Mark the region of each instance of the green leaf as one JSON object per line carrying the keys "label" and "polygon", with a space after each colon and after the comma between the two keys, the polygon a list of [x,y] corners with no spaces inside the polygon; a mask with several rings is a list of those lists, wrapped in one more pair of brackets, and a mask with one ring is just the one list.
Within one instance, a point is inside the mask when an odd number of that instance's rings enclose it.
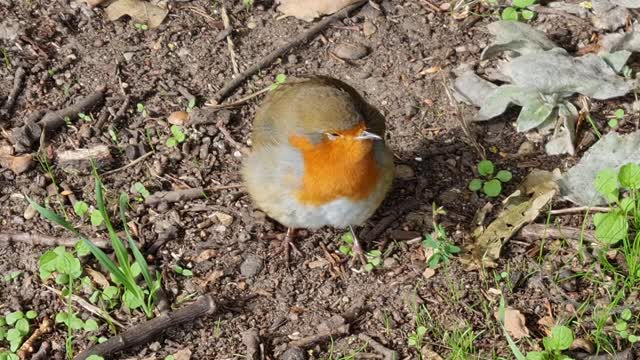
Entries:
{"label": "green leaf", "polygon": [[528,352],[526,356],[526,360],[547,360],[548,358],[547,354],[543,352],[533,351],[529,352]]}
{"label": "green leaf", "polygon": [[189,99],[187,108],[188,110],[192,110],[196,105],[196,101],[195,97],[193,97]]}
{"label": "green leaf", "polygon": [[521,11],[521,15],[525,21],[526,20],[529,21],[533,19],[535,15],[535,12],[532,11],[527,9],[525,9]]}
{"label": "green leaf", "polygon": [[15,329],[16,329],[22,334],[20,335],[25,335],[29,333],[29,323],[27,319],[23,318],[17,321],[15,325]]}
{"label": "green leaf", "polygon": [[489,160],[482,160],[477,164],[477,168],[480,175],[483,176],[489,176],[493,174],[495,169],[493,163]]}
{"label": "green leaf", "polygon": [[621,313],[621,318],[626,321],[630,321],[632,317],[632,313],[630,309],[629,308],[625,308]]}
{"label": "green leaf", "polygon": [[621,167],[618,175],[618,179],[621,185],[626,188],[631,189],[640,189],[640,165],[634,163],[630,163]]}
{"label": "green leaf", "polygon": [[91,223],[93,226],[97,226],[101,225],[104,221],[104,218],[100,211],[96,210],[95,210],[91,212],[90,219]]}
{"label": "green leaf", "polygon": [[627,339],[630,343],[635,344],[637,341],[638,343],[638,336],[632,334],[630,335],[629,335]]}
{"label": "green leaf", "polygon": [[14,328],[7,330],[7,335],[6,337],[8,341],[14,341],[18,340],[22,338],[20,331]]}
{"label": "green leaf", "polygon": [[38,315],[38,313],[37,312],[33,310],[28,310],[25,315],[27,319],[35,319]]}
{"label": "green leaf", "polygon": [[423,326],[419,326],[416,330],[416,333],[419,338],[423,338],[426,334],[427,332],[427,328]]}
{"label": "green leaf", "polygon": [[566,326],[556,326],[552,329],[551,340],[551,348],[545,348],[548,350],[560,350],[560,351],[568,349],[574,341],[574,338],[572,330]]}
{"label": "green leaf", "polygon": [[619,123],[618,119],[614,118],[610,119],[609,118],[608,125],[609,127],[613,128],[617,128],[619,124]]}
{"label": "green leaf", "polygon": [[85,215],[87,212],[89,208],[88,204],[86,202],[82,201],[76,201],[76,202],[73,206],[75,214],[81,217]]}
{"label": "green leaf", "polygon": [[635,202],[633,198],[627,198],[629,197],[622,199],[620,202],[620,208],[623,212],[628,213],[634,211],[635,207]]}
{"label": "green leaf", "polygon": [[509,21],[517,21],[518,19],[518,13],[516,9],[512,7],[506,7],[501,14],[502,20]]}
{"label": "green leaf", "polygon": [[479,191],[482,187],[483,181],[480,179],[474,178],[476,179],[474,179],[470,181],[468,186],[469,190],[475,192]]}
{"label": "green leaf", "polygon": [[501,192],[502,188],[501,183],[500,181],[496,179],[492,179],[492,180],[485,182],[483,188],[483,192],[489,197],[494,197],[498,196]]}
{"label": "green leaf", "polygon": [[112,286],[107,286],[102,292],[103,298],[110,300],[115,299],[118,295],[119,291],[118,287]]}
{"label": "green leaf", "polygon": [[178,143],[182,143],[186,138],[184,132],[183,132],[181,127],[177,125],[172,125],[170,129],[170,130],[173,135],[173,136]]}
{"label": "green leaf", "polygon": [[610,201],[615,201],[618,197],[618,178],[616,174],[613,170],[609,169],[603,169],[597,173],[595,181],[595,186],[597,191],[604,196]]}
{"label": "green leaf", "polygon": [[505,183],[511,180],[512,178],[512,173],[506,170],[500,170],[496,175],[496,179],[500,180],[501,182]]}
{"label": "green leaf", "polygon": [[185,269],[184,271],[183,269],[182,275],[188,277],[189,277],[193,276],[193,272],[191,270],[187,269]]}
{"label": "green leaf", "polygon": [[68,322],[67,326],[69,326],[74,330],[79,330],[83,329],[84,325],[84,322],[74,314],[73,314]]}
{"label": "green leaf", "polygon": [[84,324],[84,330],[87,331],[97,331],[99,328],[98,323],[93,319],[88,319]]}
{"label": "green leaf", "polygon": [[60,312],[56,314],[55,319],[55,323],[65,323],[67,322],[68,314],[65,312]]}
{"label": "green leaf", "polygon": [[625,216],[619,211],[613,211],[608,213],[598,213],[593,216],[594,223],[596,227],[596,237],[605,244],[615,244],[621,240],[624,239],[627,234],[628,228],[628,222]]}
{"label": "green leaf", "polygon": [[346,255],[350,255],[351,251],[351,247],[350,247],[346,245],[342,245],[339,247],[339,251],[343,254]]}
{"label": "green leaf", "polygon": [[615,326],[616,330],[620,332],[628,329],[628,324],[626,321],[622,321],[620,320],[616,322]]}
{"label": "green leaf", "polygon": [[278,84],[282,84],[286,81],[287,77],[285,74],[278,74],[275,79],[275,82]]}
{"label": "green leaf", "polygon": [[145,199],[150,196],[150,193],[149,192],[143,184],[139,182],[135,182],[133,185],[133,189]]}
{"label": "green leaf", "polygon": [[136,106],[138,112],[143,112],[145,109],[145,107],[143,103],[137,103]]}
{"label": "green leaf", "polygon": [[534,4],[535,2],[535,0],[513,0],[513,5],[516,7],[524,9]]}
{"label": "green leaf", "polygon": [[618,109],[614,112],[614,116],[618,119],[622,119],[625,115],[625,113],[624,109],[620,109],[622,108]]}
{"label": "green leaf", "polygon": [[104,360],[104,358],[98,355],[90,355],[90,356],[85,359],[87,360]]}
{"label": "green leaf", "polygon": [[430,268],[435,269],[440,262],[441,260],[441,258],[440,254],[434,254],[429,258],[428,263],[427,263]]}
{"label": "green leaf", "polygon": [[364,267],[365,271],[370,272],[374,269],[374,265],[370,263],[367,263]]}
{"label": "green leaf", "polygon": [[354,241],[353,236],[351,233],[352,232],[345,232],[341,237],[341,241],[347,244],[353,244]]}
{"label": "green leaf", "polygon": [[166,360],[175,360],[175,357],[172,355],[168,355],[163,359]]}
{"label": "green leaf", "polygon": [[77,256],[81,257],[86,256],[91,253],[90,248],[81,240],[75,244],[75,247]]}
{"label": "green leaf", "polygon": [[132,292],[127,289],[124,293],[123,298],[123,300],[126,306],[130,309],[135,309],[140,307],[144,305],[144,300],[142,299],[136,294]]}
{"label": "green leaf", "polygon": [[46,252],[40,257],[39,262],[39,270],[41,279],[44,280],[48,279],[51,275],[51,274],[55,269],[57,261],[59,255],[55,252],[50,250]]}
{"label": "green leaf", "polygon": [[166,142],[166,146],[171,148],[172,147],[176,147],[177,145],[177,140],[173,137],[169,137]]}
{"label": "green leaf", "polygon": [[5,320],[8,325],[12,325],[18,321],[19,320],[24,318],[24,313],[21,311],[17,311],[9,313],[5,316]]}

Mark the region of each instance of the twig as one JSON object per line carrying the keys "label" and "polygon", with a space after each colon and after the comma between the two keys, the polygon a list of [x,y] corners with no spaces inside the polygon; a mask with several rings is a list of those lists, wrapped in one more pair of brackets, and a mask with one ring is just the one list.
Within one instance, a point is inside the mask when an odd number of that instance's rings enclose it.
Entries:
{"label": "twig", "polygon": [[[230,54],[230,58],[232,65],[233,72],[235,75],[239,74],[238,66],[236,60],[236,55],[234,49],[234,44],[231,38],[231,32],[226,36],[228,49]],[[225,29],[230,29],[230,20],[225,6],[223,5],[221,8],[221,15],[223,23]]]}
{"label": "twig", "polygon": [[454,109],[456,117],[462,129],[468,140],[475,149],[478,154],[482,159],[486,158],[486,154],[485,150],[477,141],[475,137],[472,133],[469,124],[463,116],[457,103],[454,99],[449,89],[449,80],[447,75],[441,70],[441,75],[442,79],[443,87],[448,98],[451,107]]}
{"label": "twig", "polygon": [[[127,95],[119,109],[116,113],[111,121],[112,122],[117,122],[123,116],[127,109],[130,103],[130,99]],[[108,116],[103,118],[102,117],[95,123],[94,128],[97,132],[101,131],[101,130],[105,123]]]}
{"label": "twig", "polygon": [[[0,242],[4,242],[8,243],[15,242],[27,243],[33,245],[37,245],[50,247],[61,246],[73,248],[79,240],[78,238],[59,238],[40,234],[20,233],[0,233]],[[110,249],[111,245],[109,241],[98,238],[93,238],[89,240],[95,245],[103,249]]]}
{"label": "twig", "polygon": [[204,105],[206,105],[215,110],[219,109],[223,109],[232,108],[243,104],[249,100],[261,94],[269,91],[271,87],[268,87],[248,95],[234,102],[226,104],[210,105],[208,103]]}
{"label": "twig", "polygon": [[45,360],[49,358],[49,352],[51,348],[49,342],[44,341],[46,342],[42,342],[37,352],[32,356],[31,360]]}
{"label": "twig", "polygon": [[51,320],[47,317],[45,317],[39,326],[23,344],[20,348],[17,353],[18,357],[23,360],[27,359],[28,355],[34,352],[34,348],[35,342],[39,340],[43,335],[49,333],[52,329],[52,324]]}
{"label": "twig", "polygon": [[201,186],[197,188],[193,188],[181,190],[157,192],[148,197],[145,201],[145,204],[150,205],[155,205],[162,202],[172,203],[173,202],[177,202],[185,200],[192,200],[207,196],[206,195],[204,190]]}
{"label": "twig", "polygon": [[84,360],[91,355],[96,355],[106,357],[121,351],[135,346],[142,345],[162,334],[166,330],[184,323],[189,323],[200,317],[210,315],[216,312],[218,308],[213,298],[213,294],[206,294],[197,299],[194,303],[181,308],[175,311],[166,313],[155,318],[139,324],[118,335],[111,337],[108,341],[94,346],[84,351],[75,357],[74,360]]}
{"label": "twig", "polygon": [[22,84],[25,77],[26,73],[23,67],[18,67],[14,75],[13,87],[7,99],[0,112],[0,115],[5,118],[8,118],[20,92],[22,88]]}
{"label": "twig", "polygon": [[[111,317],[108,313],[102,309],[97,307],[85,300],[81,297],[72,293],[72,300],[80,306],[89,312],[107,321],[116,325],[121,328],[124,328],[124,325],[119,322]],[[47,289],[55,293],[63,299],[67,296],[60,291],[47,285],[42,285]]]}
{"label": "twig", "polygon": [[347,17],[350,12],[360,7],[368,1],[366,0],[361,0],[346,7],[321,21],[307,31],[293,38],[290,42],[268,54],[257,63],[247,69],[234,78],[215,94],[209,102],[214,105],[219,103],[248,78],[263,68],[269,65],[295,47],[304,43],[308,42],[312,39],[319,33],[327,28],[333,22]]}
{"label": "twig", "polygon": [[585,22],[589,20],[566,12],[559,9],[552,8],[540,5],[535,5],[530,7],[531,9],[538,13],[545,14],[555,15],[564,17],[568,19],[571,19],[577,22]]}
{"label": "twig", "polygon": [[399,356],[397,352],[393,350],[387,348],[383,345],[367,335],[362,333],[358,335],[358,338],[365,342],[375,350],[383,355],[385,360],[398,360]]}
{"label": "twig", "polygon": [[345,324],[317,334],[305,337],[301,339],[289,342],[288,347],[292,347],[307,348],[314,345],[325,341],[330,338],[347,335],[349,332],[349,325]]}
{"label": "twig", "polygon": [[91,94],[83,98],[77,102],[60,110],[47,112],[44,116],[38,123],[41,126],[48,131],[53,131],[65,125],[65,118],[68,118],[72,120],[78,118],[78,113],[90,111],[94,106],[103,101],[105,92],[105,88],[101,87]]}
{"label": "twig", "polygon": [[555,215],[570,214],[587,212],[610,212],[611,210],[610,208],[606,207],[596,207],[580,206],[582,207],[577,207],[561,209],[551,210],[550,213],[551,215]]}
{"label": "twig", "polygon": [[151,151],[141,156],[127,164],[119,168],[104,172],[102,175],[104,178],[104,176],[108,176],[113,174],[127,169],[139,163],[146,158],[154,154],[154,151]]}
{"label": "twig", "polygon": [[555,226],[550,226],[543,224],[529,224],[522,228],[519,233],[519,238],[529,241],[537,241],[543,239],[559,239],[576,240],[583,239],[590,242],[595,242],[597,239],[594,232],[590,230],[583,231],[582,229],[573,227],[563,226],[559,228]]}
{"label": "twig", "polygon": [[229,143],[237,149],[246,155],[250,152],[249,151],[246,147],[239,143],[235,140],[227,129],[224,123],[224,119],[219,120],[216,125],[218,129]]}

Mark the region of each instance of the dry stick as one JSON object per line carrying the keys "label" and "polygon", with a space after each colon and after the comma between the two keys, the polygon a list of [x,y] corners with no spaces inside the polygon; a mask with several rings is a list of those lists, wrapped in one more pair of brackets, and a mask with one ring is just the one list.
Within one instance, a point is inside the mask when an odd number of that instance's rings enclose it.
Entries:
{"label": "dry stick", "polygon": [[231,134],[226,127],[222,118],[221,120],[217,122],[216,126],[225,139],[233,146],[241,152],[246,155],[248,155],[250,151],[249,152],[248,148],[239,143],[233,138]]}
{"label": "dry stick", "polygon": [[[228,48],[230,54],[230,58],[232,65],[233,73],[237,75],[239,72],[238,66],[236,60],[236,55],[234,49],[234,44],[231,38],[231,32],[226,36]],[[226,6],[221,6],[221,15],[223,23],[225,29],[230,29],[230,20],[226,10]]]}
{"label": "dry stick", "polygon": [[393,350],[389,349],[383,345],[367,335],[362,333],[358,335],[359,339],[365,342],[375,350],[383,355],[385,360],[398,360],[399,356],[397,352]]}
{"label": "dry stick", "polygon": [[[79,238],[59,238],[40,234],[20,233],[0,233],[0,242],[19,242],[34,245],[38,245],[50,247],[61,246],[73,248],[79,240]],[[108,240],[97,238],[93,238],[89,240],[101,249],[111,249],[111,244]]]}
{"label": "dry stick", "polygon": [[157,192],[148,197],[145,201],[145,204],[150,205],[155,205],[162,202],[167,202],[167,203],[183,201],[184,200],[192,200],[207,196],[204,190],[201,186],[197,188],[194,188],[181,190],[164,192]]}
{"label": "dry stick", "polygon": [[[116,113],[111,121],[111,122],[115,122],[119,120],[124,114],[128,107],[130,103],[130,99],[127,95],[124,100],[118,111]],[[94,128],[97,132],[101,131],[102,128],[108,117],[109,116],[102,118],[102,117],[95,123]]]}
{"label": "dry stick", "polygon": [[49,342],[44,341],[46,342],[41,343],[41,344],[37,352],[32,356],[31,360],[45,360],[49,358],[49,352],[51,348]]}
{"label": "dry stick", "polygon": [[369,0],[362,0],[353,4],[343,8],[343,9],[324,19],[304,33],[300,34],[288,43],[281,47],[271,52],[257,63],[247,69],[234,78],[221,89],[214,96],[208,103],[214,105],[218,104],[230,94],[234,90],[248,78],[263,68],[271,64],[278,58],[284,55],[297,46],[310,41],[319,33],[327,28],[329,24],[347,17],[349,13],[365,4]]}
{"label": "dry stick", "polygon": [[20,359],[27,359],[28,355],[35,351],[34,346],[35,342],[39,340],[43,335],[49,333],[52,329],[52,323],[49,318],[45,317],[41,323],[40,322],[39,328],[35,330],[32,334],[21,346],[17,353],[17,354]]}
{"label": "dry stick", "polygon": [[586,211],[593,212],[610,212],[612,208],[604,207],[593,207],[583,206],[581,207],[577,207],[561,209],[558,209],[550,211],[550,215],[555,215],[570,214],[588,212]]}
{"label": "dry stick", "polygon": [[289,342],[288,347],[292,347],[307,348],[319,343],[321,343],[331,338],[335,338],[341,336],[347,335],[349,332],[349,325],[342,325],[326,331],[313,335],[302,338],[301,339]]}
{"label": "dry stick", "polygon": [[272,89],[269,87],[267,87],[263,89],[248,95],[234,102],[227,104],[209,105],[208,103],[204,105],[206,105],[213,110],[222,109],[232,108],[243,104],[249,100],[263,93],[270,91]]}
{"label": "dry stick", "polygon": [[25,70],[20,66],[16,71],[14,77],[13,87],[8,98],[7,99],[0,112],[0,115],[3,115],[4,117],[8,117],[22,88],[22,84],[26,74]]}
{"label": "dry stick", "polygon": [[[124,325],[119,322],[111,317],[108,312],[107,312],[102,309],[97,307],[85,300],[81,297],[72,293],[72,301],[76,302],[80,306],[89,312],[107,321],[116,325],[121,328],[124,328]],[[54,288],[44,285],[42,286],[53,292],[63,299],[67,298],[62,292]]]}
{"label": "dry stick", "polygon": [[96,105],[104,100],[105,88],[101,87],[91,94],[83,98],[77,102],[67,107],[60,110],[47,112],[44,117],[37,123],[42,126],[44,131],[53,131],[65,125],[65,118],[73,119],[77,118],[78,113],[89,111]]}
{"label": "dry stick", "polygon": [[450,106],[454,109],[456,117],[462,129],[468,140],[475,149],[478,154],[482,159],[486,158],[486,154],[485,150],[477,141],[475,137],[472,133],[469,124],[463,116],[457,103],[453,98],[449,89],[449,80],[447,75],[442,71],[441,72],[443,87],[447,96],[449,100]]}
{"label": "dry stick", "polygon": [[106,357],[126,349],[136,346],[145,344],[160,335],[166,330],[172,327],[185,323],[193,321],[203,316],[211,315],[216,312],[218,308],[214,302],[213,295],[209,293],[200,297],[193,303],[175,311],[164,314],[152,319],[139,324],[118,335],[114,336],[104,343],[98,344],[84,351],[75,357],[74,360],[84,360],[91,355],[96,355]]}
{"label": "dry stick", "polygon": [[595,232],[588,230],[583,230],[579,228],[564,226],[560,227],[550,226],[543,224],[529,224],[522,228],[519,233],[519,238],[529,241],[537,241],[543,239],[557,239],[578,240],[582,238],[589,242],[596,242],[597,240]]}
{"label": "dry stick", "polygon": [[139,163],[146,158],[154,154],[153,150],[141,156],[127,164],[119,168],[108,171],[105,172],[100,175],[104,176],[108,176],[113,174],[127,169]]}

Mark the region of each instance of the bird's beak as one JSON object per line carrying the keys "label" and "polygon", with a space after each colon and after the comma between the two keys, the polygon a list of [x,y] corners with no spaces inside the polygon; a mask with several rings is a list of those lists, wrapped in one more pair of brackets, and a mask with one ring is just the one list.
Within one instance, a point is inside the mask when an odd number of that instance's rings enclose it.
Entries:
{"label": "bird's beak", "polygon": [[354,138],[357,140],[382,140],[382,137],[376,134],[372,133],[368,131],[363,131],[361,134]]}

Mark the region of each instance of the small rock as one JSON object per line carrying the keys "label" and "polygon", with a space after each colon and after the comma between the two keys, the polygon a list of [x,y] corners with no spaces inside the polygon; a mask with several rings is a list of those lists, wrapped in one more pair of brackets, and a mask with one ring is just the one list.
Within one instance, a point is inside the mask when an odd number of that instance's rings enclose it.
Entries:
{"label": "small rock", "polygon": [[125,156],[130,160],[134,160],[138,158],[139,156],[139,147],[135,145],[130,144],[125,147]]}
{"label": "small rock", "polygon": [[334,48],[333,53],[339,58],[346,60],[357,60],[363,58],[370,52],[366,46],[359,44],[353,44],[343,43],[338,45]]}
{"label": "small rock", "polygon": [[224,225],[220,224],[213,227],[213,230],[219,233],[223,233],[227,231],[227,227]]}
{"label": "small rock", "polygon": [[367,37],[371,36],[372,35],[377,31],[377,27],[373,24],[373,22],[367,19],[364,23],[363,26],[363,34]]}
{"label": "small rock", "polygon": [[401,164],[400,164],[396,166],[396,178],[404,180],[409,179],[414,177],[415,173],[413,169],[407,165]]}
{"label": "small rock", "polygon": [[256,22],[251,20],[247,22],[247,28],[248,28],[252,30],[256,28],[257,26]]}
{"label": "small rock", "polygon": [[395,258],[389,257],[384,259],[383,266],[385,269],[389,269],[394,268],[398,266],[398,262]]}
{"label": "small rock", "polygon": [[294,54],[290,54],[287,58],[287,62],[290,64],[296,64],[298,61],[298,59],[296,55]]}
{"label": "small rock", "polygon": [[132,59],[135,53],[133,52],[126,52],[122,54],[126,62],[130,62]]}
{"label": "small rock", "polygon": [[517,152],[518,157],[519,156],[526,156],[532,154],[535,150],[535,146],[532,142],[528,141],[524,141],[520,146]]}
{"label": "small rock", "polygon": [[439,199],[442,205],[449,205],[457,202],[460,200],[461,192],[459,189],[453,188],[443,192],[439,197]]}
{"label": "small rock", "polygon": [[177,112],[172,112],[168,117],[167,119],[170,124],[182,126],[188,120],[189,116],[188,112],[182,111],[175,111]]}
{"label": "small rock", "polygon": [[36,216],[37,212],[32,206],[28,205],[25,210],[23,216],[26,220],[30,220],[34,218]]}
{"label": "small rock", "polygon": [[220,223],[226,226],[230,226],[233,222],[234,218],[230,215],[222,212],[214,212],[213,215],[214,216],[217,218]]}
{"label": "small rock", "polygon": [[149,345],[149,349],[152,351],[159,351],[161,347],[161,345],[158,341],[154,342]]}
{"label": "small rock", "polygon": [[257,275],[261,271],[263,267],[263,263],[261,259],[254,255],[249,255],[240,266],[240,271],[243,276],[247,278],[251,278]]}
{"label": "small rock", "polygon": [[307,359],[306,354],[302,349],[297,347],[293,347],[286,350],[283,355],[282,354],[281,360],[305,360]]}

